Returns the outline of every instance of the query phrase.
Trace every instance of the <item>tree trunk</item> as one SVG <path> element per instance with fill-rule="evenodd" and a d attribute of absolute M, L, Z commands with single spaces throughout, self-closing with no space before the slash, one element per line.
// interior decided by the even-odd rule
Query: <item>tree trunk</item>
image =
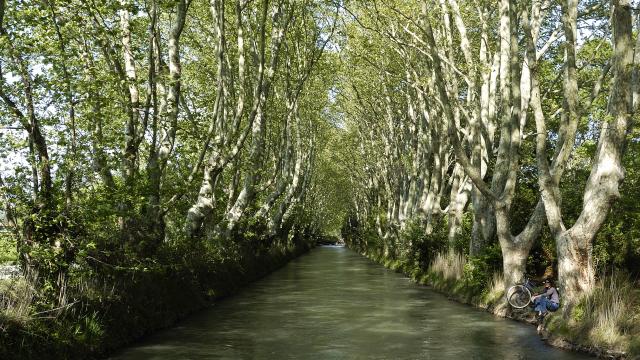
<path fill-rule="evenodd" d="M 629 0 L 612 0 L 613 12 L 614 56 L 613 60 L 614 80 L 610 95 L 609 110 L 612 120 L 603 123 L 594 160 L 583 198 L 583 208 L 572 228 L 566 229 L 561 213 L 559 190 L 559 175 L 549 168 L 546 158 L 546 126 L 541 104 L 536 75 L 532 77 L 532 103 L 538 132 L 536 148 L 537 160 L 540 171 L 539 182 L 551 232 L 555 239 L 558 256 L 558 269 L 560 286 L 565 304 L 564 311 L 566 315 L 581 295 L 590 293 L 594 285 L 594 271 L 591 245 L 597 233 L 607 216 L 614 201 L 620 196 L 618 187 L 625 176 L 622 161 L 633 110 L 632 72 L 633 62 L 631 11 Z M 563 19 L 568 45 L 567 57 L 566 88 L 578 90 L 575 75 L 570 72 L 575 69 L 575 39 L 577 19 L 577 0 L 568 0 L 563 6 Z M 570 101 L 577 91 L 567 93 L 569 99 L 566 103 L 570 114 L 569 119 L 576 119 L 577 100 Z M 571 133 L 574 120 L 562 126 L 561 133 Z M 570 146 L 572 138 L 568 138 L 564 146 Z M 535 75 L 537 70 L 533 66 L 531 75 Z M 529 41 L 529 48 L 533 48 L 533 41 Z"/>
<path fill-rule="evenodd" d="M 264 112 L 264 107 L 269 99 L 272 82 L 279 63 L 279 58 L 282 42 L 289 22 L 294 14 L 284 14 L 281 3 L 277 9 L 273 17 L 273 24 L 271 40 L 271 57 L 264 81 L 260 83 L 254 96 L 254 101 L 257 105 L 255 119 L 252 123 L 251 136 L 252 134 L 252 143 L 249 152 L 249 168 L 245 178 L 244 185 L 233 206 L 227 214 L 227 232 L 232 231 L 250 203 L 252 202 L 255 196 L 255 187 L 260 177 L 259 170 L 262 160 L 262 156 L 264 144 L 264 135 L 266 127 L 266 120 Z M 263 26 L 261 29 L 261 64 L 264 64 L 264 45 L 265 29 Z M 267 3 L 265 2 L 263 9 L 263 18 L 267 17 Z"/>
<path fill-rule="evenodd" d="M 595 271 L 592 256 L 592 243 L 598 231 L 604 222 L 614 202 L 620 197 L 619 186 L 624 178 L 624 169 L 622 165 L 622 159 L 626 146 L 628 132 L 632 123 L 633 101 L 632 80 L 633 58 L 631 8 L 629 0 L 612 0 L 613 14 L 612 18 L 614 39 L 614 80 L 609 105 L 609 111 L 613 120 L 603 124 L 594 163 L 585 189 L 582 211 L 575 224 L 569 230 L 556 232 L 560 283 L 567 303 L 571 304 L 576 302 L 581 294 L 589 294 L 593 288 Z"/>
<path fill-rule="evenodd" d="M 472 187 L 472 183 L 464 173 L 464 171 L 457 163 L 453 173 L 454 180 L 453 178 L 454 183 L 451 188 L 451 195 L 449 205 L 448 236 L 449 247 L 453 248 L 455 244 L 456 238 L 460 233 L 463 218 L 463 214 L 469 200 Z"/>

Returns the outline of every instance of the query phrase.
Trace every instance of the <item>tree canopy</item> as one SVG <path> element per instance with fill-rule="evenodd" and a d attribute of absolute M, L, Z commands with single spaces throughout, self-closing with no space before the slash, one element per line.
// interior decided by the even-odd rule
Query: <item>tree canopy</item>
<path fill-rule="evenodd" d="M 613 266 L 639 273 L 640 245 L 638 234 L 638 135 L 634 120 L 640 96 L 638 18 L 637 4 L 629 0 L 435 1 L 190 0 L 44 1 L 0 0 L 0 190 L 4 219 L 22 268 L 36 270 L 45 301 L 51 308 L 69 303 L 67 288 L 78 268 L 93 272 L 105 265 L 137 268 L 159 263 L 178 263 L 197 254 L 220 262 L 250 254 L 292 247 L 295 238 L 360 233 L 369 234 L 352 245 L 392 257 L 410 256 L 425 264 L 436 252 L 454 249 L 477 259 L 490 253 L 500 264 L 508 286 L 523 280 L 527 268 L 556 273 L 569 304 L 593 289 L 597 271 Z"/>

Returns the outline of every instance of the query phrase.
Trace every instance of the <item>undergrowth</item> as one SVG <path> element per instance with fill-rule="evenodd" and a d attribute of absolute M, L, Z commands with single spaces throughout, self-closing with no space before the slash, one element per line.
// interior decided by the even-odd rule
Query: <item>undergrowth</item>
<path fill-rule="evenodd" d="M 206 306 L 213 300 L 233 294 L 244 285 L 265 275 L 311 247 L 313 243 L 313 235 L 300 232 L 289 238 L 269 238 L 249 239 L 245 236 L 227 242 L 225 246 L 214 246 L 206 242 L 167 244 L 158 251 L 155 259 L 113 264 L 89 255 L 70 269 L 66 281 L 64 301 L 45 301 L 46 292 L 33 285 L 39 283 L 35 278 L 28 281 L 23 276 L 0 281 L 0 359 L 77 359 L 104 356 L 116 349 L 158 329 L 165 328 L 191 313 Z"/>
<path fill-rule="evenodd" d="M 586 295 L 577 303 L 566 317 L 554 317 L 548 324 L 550 331 L 558 333 L 577 343 L 584 343 L 628 353 L 631 357 L 640 355 L 640 289 L 634 287 L 633 282 L 628 275 L 621 273 L 614 273 L 600 278 L 591 294 Z"/>
<path fill-rule="evenodd" d="M 35 290 L 31 283 L 22 277 L 15 277 L 10 279 L 0 280 L 0 323 L 4 321 L 10 321 L 24 325 L 28 323 L 31 318 L 31 308 L 35 293 Z"/>

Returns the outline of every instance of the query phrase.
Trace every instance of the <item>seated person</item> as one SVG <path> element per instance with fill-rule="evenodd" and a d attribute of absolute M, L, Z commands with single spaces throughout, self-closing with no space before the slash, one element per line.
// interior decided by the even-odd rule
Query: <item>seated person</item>
<path fill-rule="evenodd" d="M 542 293 L 532 297 L 534 302 L 535 310 L 538 314 L 539 317 L 544 317 L 548 311 L 556 311 L 559 307 L 559 295 L 551 280 L 544 281 L 545 291 Z"/>

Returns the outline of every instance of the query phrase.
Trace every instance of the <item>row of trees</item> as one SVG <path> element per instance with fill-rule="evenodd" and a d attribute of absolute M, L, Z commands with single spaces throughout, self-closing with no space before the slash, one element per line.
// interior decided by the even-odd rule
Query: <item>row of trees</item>
<path fill-rule="evenodd" d="M 326 144 L 327 125 L 322 112 L 333 75 L 331 58 L 323 55 L 337 24 L 337 8 L 329 1 L 209 0 L 37 1 L 0 0 L 0 153 L 3 159 L 0 177 L 0 190 L 7 220 L 17 241 L 20 261 L 26 268 L 38 270 L 42 284 L 53 288 L 62 303 L 67 272 L 80 256 L 104 263 L 127 263 L 153 258 L 162 246 L 183 243 L 195 249 L 200 241 L 221 247 L 249 230 L 259 233 L 261 239 L 285 238 L 295 232 L 317 230 L 306 199 L 313 182 L 317 151 Z"/>
<path fill-rule="evenodd" d="M 554 239 L 558 274 L 565 297 L 571 301 L 594 286 L 593 242 L 619 194 L 627 162 L 627 183 L 635 183 L 633 156 L 637 150 L 633 118 L 639 98 L 638 66 L 640 54 L 633 32 L 634 10 L 629 0 L 595 1 L 560 0 L 460 2 L 456 0 L 334 2 L 274 0 L 189 0 L 29 2 L 0 0 L 0 153 L 3 158 L 0 187 L 5 214 L 17 241 L 21 264 L 37 271 L 62 299 L 68 270 L 81 257 L 109 263 L 153 258 L 168 243 L 194 249 L 203 242 L 223 248 L 241 234 L 283 239 L 294 232 L 335 230 L 349 207 L 354 221 L 378 233 L 387 256 L 411 249 L 411 244 L 400 244 L 400 233 L 417 222 L 429 235 L 445 224 L 451 248 L 459 241 L 468 221 L 472 223 L 468 251 L 474 257 L 498 240 L 508 285 L 521 280 L 532 248 L 542 233 Z"/>
<path fill-rule="evenodd" d="M 593 242 L 618 197 L 625 172 L 622 161 L 626 151 L 635 151 L 636 138 L 632 120 L 638 106 L 640 45 L 634 38 L 633 20 L 638 18 L 629 0 L 614 0 L 609 3 L 571 0 L 500 1 L 460 2 L 456 0 L 354 2 L 346 6 L 347 45 L 343 54 L 350 76 L 344 78 L 340 99 L 349 130 L 359 141 L 353 143 L 363 167 L 350 173 L 354 189 L 352 221 L 376 230 L 383 241 L 385 256 L 408 244 L 397 244 L 400 232 L 417 220 L 429 234 L 444 218 L 451 248 L 456 243 L 466 216 L 473 220 L 468 253 L 474 257 L 495 240 L 499 241 L 507 287 L 523 279 L 532 247 L 543 232 L 554 238 L 558 275 L 564 298 L 569 304 L 594 287 Z M 536 201 L 524 213 L 520 204 L 528 191 Z M 584 179 L 566 184 L 578 174 L 584 174 Z"/>

